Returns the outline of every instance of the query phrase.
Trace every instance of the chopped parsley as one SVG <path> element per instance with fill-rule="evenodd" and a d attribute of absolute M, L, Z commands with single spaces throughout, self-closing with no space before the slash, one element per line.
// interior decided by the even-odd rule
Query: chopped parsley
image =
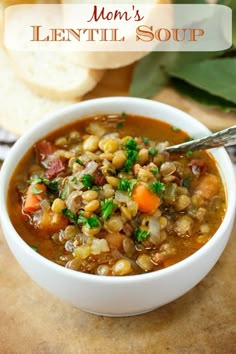
<path fill-rule="evenodd" d="M 48 178 L 36 176 L 32 178 L 28 181 L 31 184 L 42 184 L 46 185 L 47 188 L 50 193 L 57 195 L 59 194 L 59 185 L 57 180 L 52 180 L 51 182 Z M 36 192 L 35 194 L 37 194 Z"/>
<path fill-rule="evenodd" d="M 185 178 L 184 178 L 182 182 L 183 187 L 188 188 L 189 188 L 189 186 L 193 178 L 194 177 L 190 176 Z"/>
<path fill-rule="evenodd" d="M 192 150 L 188 150 L 186 153 L 186 154 L 188 157 L 192 157 L 193 155 L 193 151 Z"/>
<path fill-rule="evenodd" d="M 70 187 L 68 183 L 67 182 L 64 186 L 63 190 L 60 195 L 60 197 L 63 201 L 64 200 L 68 197 L 70 191 Z"/>
<path fill-rule="evenodd" d="M 83 225 L 87 223 L 87 218 L 83 216 L 84 212 L 82 210 L 79 214 L 78 218 L 77 219 L 77 224 L 79 225 Z"/>
<path fill-rule="evenodd" d="M 128 139 L 126 143 L 124 144 L 127 149 L 130 150 L 137 150 L 137 142 L 133 139 Z"/>
<path fill-rule="evenodd" d="M 77 159 L 76 157 L 75 162 L 82 166 L 85 166 L 83 162 L 78 158 Z"/>
<path fill-rule="evenodd" d="M 149 154 L 153 157 L 154 157 L 158 154 L 158 150 L 156 148 L 152 147 L 151 146 L 148 150 Z"/>
<path fill-rule="evenodd" d="M 92 228 L 96 228 L 100 226 L 100 222 L 98 217 L 96 216 L 98 215 L 94 215 L 88 218 L 86 223 L 86 227 L 90 229 Z"/>
<path fill-rule="evenodd" d="M 119 122 L 118 124 L 117 122 L 116 128 L 119 129 L 123 128 L 124 127 L 124 123 L 123 122 Z"/>
<path fill-rule="evenodd" d="M 155 176 L 156 176 L 159 170 L 158 167 L 153 167 L 151 171 Z"/>
<path fill-rule="evenodd" d="M 30 247 L 36 252 L 38 252 L 38 246 L 34 245 Z"/>
<path fill-rule="evenodd" d="M 127 172 L 129 172 L 132 168 L 134 164 L 138 159 L 138 151 L 137 142 L 133 139 L 128 139 L 128 140 L 124 145 L 126 148 L 127 159 L 124 165 L 121 170 Z"/>
<path fill-rule="evenodd" d="M 129 180 L 125 179 L 121 179 L 119 182 L 118 186 L 118 190 L 123 191 L 128 191 L 129 187 L 130 187 L 130 183 Z"/>
<path fill-rule="evenodd" d="M 137 183 L 137 180 L 133 180 L 121 179 L 118 185 L 118 190 L 122 191 L 126 191 L 130 194 L 131 194 L 134 187 Z"/>
<path fill-rule="evenodd" d="M 89 174 L 84 174 L 82 178 L 82 184 L 83 184 L 85 188 L 90 189 L 91 189 L 93 184 L 94 176 Z"/>
<path fill-rule="evenodd" d="M 193 137 L 189 137 L 185 139 L 184 142 L 188 142 L 194 140 L 194 138 Z"/>
<path fill-rule="evenodd" d="M 124 112 L 121 113 L 121 118 L 122 120 L 126 120 L 127 116 L 128 115 Z"/>
<path fill-rule="evenodd" d="M 142 140 L 145 145 L 148 145 L 150 142 L 149 138 L 145 137 L 141 137 Z"/>
<path fill-rule="evenodd" d="M 35 195 L 37 195 L 43 193 L 43 191 L 35 186 L 34 184 L 31 188 L 31 193 Z"/>
<path fill-rule="evenodd" d="M 180 129 L 178 127 L 174 126 L 172 126 L 172 130 L 175 132 L 178 132 Z"/>
<path fill-rule="evenodd" d="M 134 237 L 136 241 L 140 242 L 144 241 L 150 236 L 150 232 L 145 230 L 139 229 L 135 229 L 134 233 Z"/>
<path fill-rule="evenodd" d="M 76 214 L 71 210 L 67 208 L 64 208 L 62 211 L 63 216 L 64 216 L 70 220 L 70 221 L 76 225 L 78 220 L 78 218 Z"/>
<path fill-rule="evenodd" d="M 74 212 L 67 208 L 66 208 L 62 210 L 62 214 L 72 222 L 73 224 L 78 225 L 86 225 L 86 227 L 90 229 L 93 228 L 98 227 L 100 226 L 100 222 L 98 217 L 96 216 L 98 215 L 94 215 L 88 218 L 84 217 L 84 212 L 80 212 L 78 216 Z"/>
<path fill-rule="evenodd" d="M 112 198 L 108 198 L 110 199 L 105 199 L 101 204 L 102 217 L 104 221 L 108 220 L 111 215 L 113 211 L 116 207 L 117 206 L 114 202 Z"/>
<path fill-rule="evenodd" d="M 138 159 L 138 152 L 133 150 L 127 150 L 127 156 L 128 158 L 125 163 L 123 167 L 122 166 L 122 171 L 129 172 L 132 168 L 134 164 Z"/>
<path fill-rule="evenodd" d="M 163 193 L 165 189 L 165 184 L 159 181 L 156 181 L 151 184 L 149 188 L 153 194 L 157 194 L 160 197 L 164 196 L 163 195 Z"/>
<path fill-rule="evenodd" d="M 76 183 L 78 182 L 77 177 L 74 176 L 71 180 L 71 182 Z"/>

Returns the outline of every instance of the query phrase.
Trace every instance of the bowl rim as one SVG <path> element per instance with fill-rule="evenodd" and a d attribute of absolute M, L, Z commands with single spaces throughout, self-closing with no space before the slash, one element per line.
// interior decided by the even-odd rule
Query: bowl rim
<path fill-rule="evenodd" d="M 220 226 L 216 232 L 207 243 L 191 255 L 179 262 L 161 270 L 135 275 L 131 275 L 122 277 L 110 276 L 102 276 L 71 270 L 57 264 L 34 251 L 21 237 L 12 225 L 7 209 L 7 191 L 11 177 L 15 169 L 12 164 L 17 156 L 18 160 L 17 165 L 29 147 L 27 147 L 25 152 L 19 158 L 18 153 L 19 148 L 25 145 L 28 140 L 32 139 L 36 131 L 40 131 L 45 125 L 56 123 L 58 118 L 67 115 L 73 115 L 73 113 L 79 112 L 80 108 L 90 105 L 105 105 L 113 103 L 132 104 L 142 105 L 144 104 L 148 105 L 154 109 L 158 107 L 163 111 L 163 117 L 168 111 L 182 116 L 183 120 L 187 120 L 186 122 L 197 125 L 206 132 L 210 130 L 197 120 L 188 114 L 172 106 L 156 101 L 146 99 L 129 97 L 116 96 L 114 97 L 98 98 L 80 102 L 59 110 L 50 114 L 35 124 L 25 133 L 20 137 L 10 151 L 2 166 L 0 174 L 0 204 L 2 209 L 0 215 L 0 220 L 5 238 L 8 243 L 7 234 L 10 233 L 17 246 L 24 249 L 24 253 L 42 266 L 48 267 L 53 271 L 58 272 L 67 277 L 78 280 L 83 280 L 95 282 L 99 284 L 105 283 L 118 284 L 136 283 L 138 281 L 144 282 L 165 277 L 179 271 L 189 266 L 199 258 L 208 254 L 209 249 L 217 243 L 219 238 L 222 238 L 227 231 L 227 229 L 235 215 L 236 201 L 233 197 L 236 193 L 236 182 L 227 187 L 225 182 L 225 190 L 227 201 L 227 206 L 225 216 Z M 227 175 L 234 181 L 235 176 L 232 164 L 228 154 L 225 149 L 221 147 L 216 149 L 224 159 L 224 169 L 227 165 Z M 41 138 L 60 127 L 66 124 L 62 123 L 53 129 L 49 128 L 46 133 L 42 134 Z M 67 124 L 69 124 L 77 119 L 70 118 Z M 78 119 L 83 119 L 88 116 L 78 117 Z M 92 116 L 97 113 L 91 113 Z M 35 142 L 40 139 L 34 139 Z"/>

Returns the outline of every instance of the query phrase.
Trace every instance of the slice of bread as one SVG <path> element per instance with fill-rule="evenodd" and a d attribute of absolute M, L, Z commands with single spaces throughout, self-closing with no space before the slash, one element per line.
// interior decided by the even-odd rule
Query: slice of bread
<path fill-rule="evenodd" d="M 0 126 L 17 135 L 21 135 L 23 133 L 46 115 L 76 102 L 75 100 L 58 101 L 39 96 L 35 94 L 20 80 L 16 76 L 9 63 L 8 57 L 3 49 L 0 46 L 0 91 L 1 95 L 0 104 Z"/>
<path fill-rule="evenodd" d="M 32 52 L 8 51 L 9 57 L 13 65 L 13 68 L 17 75 L 37 94 L 53 99 L 71 100 L 84 95 L 93 89 L 101 79 L 104 73 L 102 70 L 93 70 L 82 67 L 72 59 L 74 54 L 75 53 L 55 52 L 42 52 L 38 51 Z M 54 3 L 58 0 L 52 0 L 47 2 L 44 0 L 29 0 L 25 1 L 19 0 L 5 0 L 5 6 L 20 3 Z"/>
<path fill-rule="evenodd" d="M 36 93 L 54 99 L 73 99 L 84 95 L 93 89 L 101 79 L 103 77 L 104 71 L 100 70 L 94 70 L 85 68 L 76 63 L 74 63 L 72 59 L 75 53 L 53 52 L 26 52 L 8 51 L 9 56 L 16 74 Z"/>

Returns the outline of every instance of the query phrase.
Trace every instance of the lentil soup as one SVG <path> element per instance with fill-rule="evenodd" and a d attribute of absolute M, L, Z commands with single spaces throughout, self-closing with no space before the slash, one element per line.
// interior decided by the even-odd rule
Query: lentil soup
<path fill-rule="evenodd" d="M 224 188 L 214 159 L 205 151 L 194 152 L 190 151 L 182 155 L 170 154 L 164 149 L 169 145 L 183 142 L 191 138 L 184 132 L 159 120 L 123 114 L 99 116 L 83 119 L 59 129 L 38 142 L 28 152 L 17 166 L 10 183 L 8 197 L 8 209 L 11 220 L 16 230 L 26 243 L 41 255 L 58 264 L 77 271 L 106 276 L 119 276 L 139 274 L 159 270 L 181 261 L 201 248 L 214 234 L 222 222 L 226 207 Z"/>

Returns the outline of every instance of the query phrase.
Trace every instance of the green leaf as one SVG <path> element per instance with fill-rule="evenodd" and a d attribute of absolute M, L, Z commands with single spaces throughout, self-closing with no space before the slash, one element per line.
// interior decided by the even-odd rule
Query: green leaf
<path fill-rule="evenodd" d="M 139 229 L 135 229 L 134 236 L 136 241 L 140 242 L 144 241 L 150 236 L 150 232 L 145 230 Z"/>
<path fill-rule="evenodd" d="M 87 223 L 87 218 L 83 216 L 83 212 L 80 212 L 80 213 L 77 220 L 77 224 L 79 225 L 83 225 Z"/>
<path fill-rule="evenodd" d="M 157 59 L 160 53 L 154 52 L 144 57 L 145 58 L 139 61 L 134 70 L 133 76 L 130 88 L 130 93 L 129 91 L 130 96 L 148 98 L 150 98 L 157 94 L 159 91 L 165 87 L 169 80 L 168 75 L 161 69 L 159 61 Z"/>
<path fill-rule="evenodd" d="M 102 217 L 104 220 L 105 222 L 110 217 L 113 211 L 116 207 L 116 205 L 113 200 L 114 199 L 110 198 L 105 200 L 101 203 Z"/>
<path fill-rule="evenodd" d="M 141 137 L 142 140 L 145 145 L 148 145 L 150 143 L 150 139 L 146 137 Z"/>
<path fill-rule="evenodd" d="M 158 153 L 158 149 L 157 149 L 154 147 L 150 147 L 148 150 L 149 154 L 153 157 L 155 157 Z"/>
<path fill-rule="evenodd" d="M 176 70 L 190 64 L 211 58 L 220 56 L 224 54 L 224 52 L 219 52 L 153 52 L 141 59 L 136 66 L 134 72 L 130 88 L 130 95 L 132 96 L 148 98 L 152 97 L 155 95 L 168 84 L 169 80 L 169 74 L 172 70 Z"/>
<path fill-rule="evenodd" d="M 78 158 L 77 159 L 76 157 L 75 162 L 82 166 L 85 166 L 83 162 Z"/>
<path fill-rule="evenodd" d="M 35 195 L 41 194 L 43 191 L 35 186 L 33 185 L 31 188 L 31 193 Z"/>
<path fill-rule="evenodd" d="M 96 228 L 100 226 L 100 222 L 97 216 L 95 215 L 93 216 L 92 216 L 88 218 L 86 223 L 86 227 L 90 229 L 92 228 Z"/>
<path fill-rule="evenodd" d="M 53 194 L 58 195 L 59 193 L 59 186 L 58 181 L 55 180 L 51 181 L 44 179 L 45 182 L 44 182 L 46 186 L 47 186 L 49 191 Z"/>
<path fill-rule="evenodd" d="M 183 187 L 188 188 L 189 188 L 189 186 L 193 178 L 194 177 L 191 176 L 184 178 L 182 182 L 183 186 Z"/>
<path fill-rule="evenodd" d="M 70 186 L 67 182 L 64 186 L 63 191 L 62 191 L 60 196 L 62 200 L 64 200 L 68 197 L 70 190 Z"/>
<path fill-rule="evenodd" d="M 155 176 L 156 176 L 159 170 L 158 167 L 153 167 L 151 171 Z"/>
<path fill-rule="evenodd" d="M 39 247 L 35 245 L 31 246 L 30 247 L 36 252 L 38 252 Z"/>
<path fill-rule="evenodd" d="M 165 192 L 165 184 L 159 181 L 156 181 L 152 183 L 149 187 L 149 188 L 153 194 L 157 194 L 160 197 L 164 196 L 163 195 L 164 190 Z"/>
<path fill-rule="evenodd" d="M 127 191 L 131 196 L 134 187 L 137 183 L 137 180 L 133 180 L 121 179 L 119 182 L 118 187 L 117 189 L 121 191 Z"/>
<path fill-rule="evenodd" d="M 127 149 L 132 150 L 137 150 L 137 143 L 134 139 L 130 139 L 124 144 Z"/>
<path fill-rule="evenodd" d="M 59 191 L 58 187 L 59 187 L 58 181 L 57 180 L 53 180 L 51 181 L 45 177 L 35 176 L 28 181 L 31 184 L 43 184 L 47 186 L 49 192 L 51 192 L 53 194 L 58 195 Z"/>
<path fill-rule="evenodd" d="M 173 79 L 172 84 L 175 89 L 182 94 L 187 96 L 202 104 L 212 107 L 219 108 L 223 109 L 225 112 L 229 112 L 233 110 L 236 110 L 236 104 L 233 103 L 216 96 L 212 95 L 205 91 L 192 86 L 181 80 L 177 79 Z"/>
<path fill-rule="evenodd" d="M 84 174 L 82 178 L 82 184 L 83 184 L 85 188 L 90 189 L 91 189 L 93 184 L 94 176 L 89 174 Z"/>
<path fill-rule="evenodd" d="M 62 211 L 63 216 L 64 216 L 70 220 L 70 221 L 76 225 L 77 224 L 77 220 L 78 218 L 76 214 L 71 210 L 67 208 L 64 208 Z"/>
<path fill-rule="evenodd" d="M 190 84 L 208 92 L 211 94 L 233 102 L 236 103 L 236 58 L 226 58 L 222 59 L 207 60 L 202 62 L 189 65 L 181 69 L 176 71 L 172 71 L 172 76 L 176 77 L 185 81 Z"/>

